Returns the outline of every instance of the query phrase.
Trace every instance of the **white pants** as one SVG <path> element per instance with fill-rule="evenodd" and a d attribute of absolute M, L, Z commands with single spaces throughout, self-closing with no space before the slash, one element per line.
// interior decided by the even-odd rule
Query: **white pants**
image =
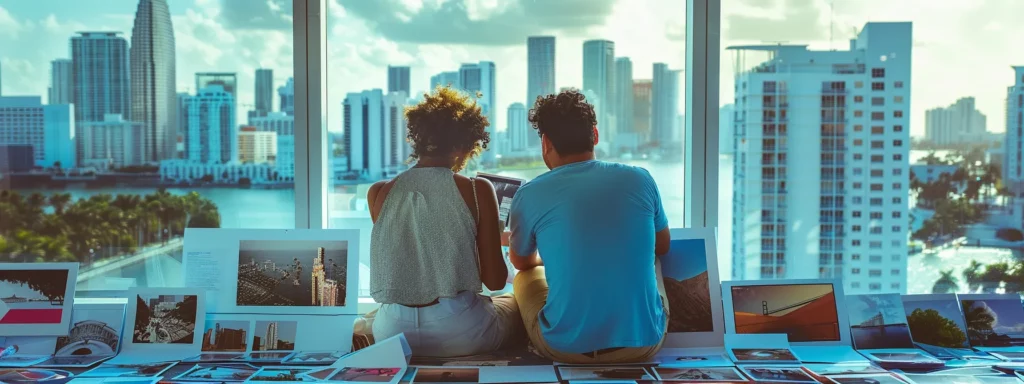
<path fill-rule="evenodd" d="M 491 352 L 500 348 L 507 342 L 521 333 L 522 326 L 520 314 L 513 298 L 508 296 L 490 298 L 471 292 L 464 292 L 455 297 L 440 299 L 438 304 L 418 308 L 392 304 L 381 305 L 372 323 L 372 332 L 375 340 L 379 341 L 403 332 L 415 356 L 446 357 L 465 356 Z"/>

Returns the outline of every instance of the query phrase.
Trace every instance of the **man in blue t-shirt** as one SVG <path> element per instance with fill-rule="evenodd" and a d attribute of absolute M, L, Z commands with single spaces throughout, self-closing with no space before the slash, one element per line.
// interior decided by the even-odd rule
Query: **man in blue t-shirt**
<path fill-rule="evenodd" d="M 668 253 L 670 238 L 668 224 L 658 189 L 651 175 L 642 168 L 595 160 L 594 147 L 599 142 L 595 110 L 578 91 L 570 90 L 539 98 L 530 113 L 529 120 L 541 136 L 543 159 L 550 170 L 521 187 L 513 199 L 510 214 L 509 254 L 511 263 L 520 271 L 514 280 L 514 292 L 530 339 L 539 352 L 552 360 L 569 363 L 620 363 L 649 360 L 659 350 L 666 334 L 668 309 L 655 256 Z"/>

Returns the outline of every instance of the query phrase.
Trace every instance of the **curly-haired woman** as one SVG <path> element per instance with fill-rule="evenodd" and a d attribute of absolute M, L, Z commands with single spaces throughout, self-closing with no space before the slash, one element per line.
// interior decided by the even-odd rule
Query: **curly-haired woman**
<path fill-rule="evenodd" d="M 522 323 L 515 300 L 509 296 L 491 298 L 480 295 L 482 284 L 495 291 L 505 287 L 508 273 L 501 249 L 501 232 L 496 194 L 490 181 L 458 175 L 469 160 L 486 149 L 490 139 L 486 129 L 489 124 L 480 107 L 470 96 L 446 87 L 425 95 L 423 102 L 406 109 L 408 136 L 415 165 L 392 180 L 375 183 L 368 192 L 368 202 L 374 223 L 371 240 L 370 294 L 381 306 L 375 315 L 371 326 L 374 339 L 379 340 L 404 332 L 414 355 L 444 357 L 477 354 L 497 350 L 514 338 L 523 339 Z"/>

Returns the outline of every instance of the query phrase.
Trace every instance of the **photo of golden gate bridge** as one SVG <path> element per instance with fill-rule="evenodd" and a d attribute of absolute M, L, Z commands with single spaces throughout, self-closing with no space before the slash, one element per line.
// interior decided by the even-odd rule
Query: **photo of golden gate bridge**
<path fill-rule="evenodd" d="M 840 341 L 839 323 L 835 296 L 832 284 L 796 284 L 794 285 L 756 285 L 732 287 L 732 298 L 736 332 L 740 334 L 787 334 L 790 342 Z"/>

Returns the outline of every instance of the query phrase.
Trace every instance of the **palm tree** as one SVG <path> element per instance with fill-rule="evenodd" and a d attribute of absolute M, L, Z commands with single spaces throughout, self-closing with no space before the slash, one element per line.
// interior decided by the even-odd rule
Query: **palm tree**
<path fill-rule="evenodd" d="M 932 289 L 932 293 L 954 293 L 959 289 L 958 280 L 954 275 L 954 271 L 950 269 L 941 272 L 940 278 L 935 282 Z"/>
<path fill-rule="evenodd" d="M 968 292 L 976 292 L 980 286 L 981 281 L 979 269 L 983 266 L 976 260 L 971 260 L 969 266 L 963 270 L 962 274 L 968 286 Z"/>
<path fill-rule="evenodd" d="M 982 283 L 982 288 L 984 292 L 992 293 L 998 288 L 1003 281 L 1007 280 L 1009 268 L 1008 263 L 1004 262 L 989 264 L 980 276 Z"/>
<path fill-rule="evenodd" d="M 59 216 L 64 214 L 65 209 L 71 200 L 71 195 L 67 193 L 57 193 L 49 196 L 49 203 L 54 209 L 55 214 Z"/>

